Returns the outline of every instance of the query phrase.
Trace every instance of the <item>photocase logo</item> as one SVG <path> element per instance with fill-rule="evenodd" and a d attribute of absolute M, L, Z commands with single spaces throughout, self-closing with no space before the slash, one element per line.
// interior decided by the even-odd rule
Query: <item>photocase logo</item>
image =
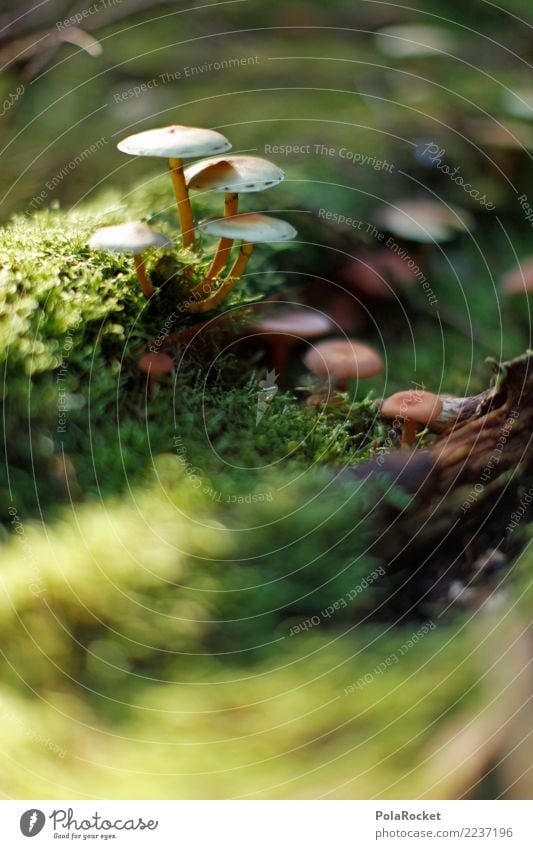
<path fill-rule="evenodd" d="M 23 813 L 20 819 L 20 829 L 23 835 L 27 837 L 33 837 L 40 833 L 45 824 L 46 818 L 44 813 L 38 809 L 30 809 Z"/>

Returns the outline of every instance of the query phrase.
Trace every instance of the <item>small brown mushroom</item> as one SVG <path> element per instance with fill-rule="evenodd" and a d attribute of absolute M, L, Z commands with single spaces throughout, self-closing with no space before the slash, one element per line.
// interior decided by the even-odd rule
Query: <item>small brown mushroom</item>
<path fill-rule="evenodd" d="M 402 447 L 412 446 L 415 442 L 417 429 L 419 425 L 427 426 L 440 415 L 443 409 L 443 403 L 437 395 L 426 391 L 416 389 L 395 393 L 382 403 L 381 412 L 384 417 L 400 421 L 402 425 Z"/>
<path fill-rule="evenodd" d="M 139 368 L 147 374 L 147 393 L 149 398 L 152 397 L 156 382 L 161 377 L 172 373 L 174 366 L 174 362 L 170 356 L 161 352 L 148 352 L 139 359 Z"/>
<path fill-rule="evenodd" d="M 307 308 L 290 309 L 280 314 L 267 316 L 255 322 L 250 326 L 250 330 L 264 336 L 269 348 L 269 364 L 279 377 L 283 381 L 290 351 L 292 347 L 302 341 L 317 338 L 331 332 L 333 328 L 331 319 L 319 311 Z"/>
<path fill-rule="evenodd" d="M 310 371 L 323 378 L 333 379 L 334 384 L 340 389 L 345 389 L 348 381 L 371 377 L 381 373 L 383 365 L 381 357 L 374 349 L 367 345 L 350 339 L 331 339 L 320 343 L 307 351 L 303 358 L 305 364 Z"/>

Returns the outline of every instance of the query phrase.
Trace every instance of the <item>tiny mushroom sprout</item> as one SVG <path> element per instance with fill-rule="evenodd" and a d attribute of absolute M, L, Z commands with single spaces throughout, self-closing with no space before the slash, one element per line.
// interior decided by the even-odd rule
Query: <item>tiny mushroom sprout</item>
<path fill-rule="evenodd" d="M 381 412 L 384 417 L 402 422 L 402 447 L 413 446 L 416 436 L 416 432 L 419 425 L 427 426 L 441 414 L 443 409 L 443 404 L 439 396 L 429 392 L 420 390 L 406 390 L 394 394 L 382 402 Z"/>
<path fill-rule="evenodd" d="M 221 285 L 212 296 L 207 292 L 209 296 L 197 301 L 198 296 L 205 294 L 205 280 L 189 292 L 184 307 L 190 312 L 203 312 L 209 310 L 218 304 L 232 290 L 243 274 L 253 250 L 253 244 L 258 243 L 285 241 L 293 239 L 296 235 L 296 231 L 287 221 L 256 213 L 243 213 L 234 216 L 210 220 L 200 223 L 200 230 L 205 233 L 220 238 L 225 238 L 242 241 L 239 252 L 227 276 L 223 280 Z"/>
<path fill-rule="evenodd" d="M 220 153 L 231 149 L 231 144 L 223 135 L 213 130 L 177 125 L 172 125 L 141 132 L 128 137 L 117 144 L 119 151 L 132 155 L 160 157 L 169 159 L 170 170 L 182 231 L 183 247 L 192 247 L 195 241 L 194 220 L 183 169 L 183 160 Z"/>
<path fill-rule="evenodd" d="M 280 183 L 284 178 L 284 173 L 278 166 L 263 158 L 243 155 L 215 157 L 194 163 L 185 170 L 185 179 L 187 188 L 208 192 L 225 192 L 224 217 L 234 216 L 238 211 L 238 194 L 263 191 Z M 232 245 L 232 239 L 221 237 L 211 265 L 206 274 L 206 280 L 213 280 L 226 264 Z"/>
<path fill-rule="evenodd" d="M 331 332 L 333 328 L 333 324 L 330 318 L 320 311 L 307 308 L 293 308 L 277 315 L 266 316 L 250 324 L 250 330 L 264 336 L 269 346 L 270 352 L 270 365 L 281 379 L 283 378 L 290 350 L 294 345 L 302 341 L 317 338 Z"/>
<path fill-rule="evenodd" d="M 139 359 L 139 368 L 148 375 L 148 396 L 151 397 L 155 382 L 158 378 L 172 373 L 174 367 L 174 363 L 171 357 L 164 353 L 155 351 L 146 353 Z"/>
<path fill-rule="evenodd" d="M 377 351 L 367 345 L 351 339 L 330 339 L 320 343 L 306 351 L 303 360 L 308 369 L 318 376 L 331 379 L 339 389 L 344 389 L 348 381 L 373 377 L 381 372 L 383 367 L 381 357 Z"/>
<path fill-rule="evenodd" d="M 115 253 L 123 253 L 133 255 L 137 275 L 143 294 L 148 298 L 154 294 L 155 290 L 147 274 L 142 254 L 150 248 L 154 248 L 171 246 L 172 242 L 164 235 L 155 231 L 144 222 L 137 221 L 104 227 L 97 230 L 91 237 L 88 244 L 91 249 Z"/>

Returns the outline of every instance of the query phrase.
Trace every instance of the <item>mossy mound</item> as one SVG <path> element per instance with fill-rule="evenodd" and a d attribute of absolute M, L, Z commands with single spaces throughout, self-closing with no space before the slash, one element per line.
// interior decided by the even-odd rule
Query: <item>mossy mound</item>
<path fill-rule="evenodd" d="M 1 596 L 3 671 L 0 707 L 6 733 L 3 792 L 13 797 L 180 797 L 405 796 L 422 792 L 435 768 L 427 758 L 456 715 L 482 715 L 492 695 L 484 680 L 480 630 L 492 628 L 490 617 L 475 626 L 461 614 L 436 615 L 430 607 L 399 623 L 387 613 L 387 597 L 398 582 L 368 552 L 381 531 L 373 515 L 377 503 L 401 510 L 410 499 L 380 480 L 362 485 L 338 476 L 338 471 L 364 460 L 384 444 L 385 432 L 375 413 L 379 390 L 350 404 L 348 412 L 311 410 L 292 392 L 276 394 L 258 419 L 258 366 L 253 357 L 241 358 L 231 349 L 192 353 L 150 394 L 137 360 L 168 319 L 168 304 L 157 298 L 148 304 L 139 293 L 129 261 L 89 253 L 85 243 L 93 227 L 125 217 L 112 192 L 96 204 L 70 213 L 46 210 L 32 219 L 18 218 L 2 232 L 0 242 L 1 291 L 0 322 L 5 451 L 0 507 L 4 526 Z M 175 225 L 166 182 L 158 179 L 128 197 L 128 218 L 145 217 L 171 235 Z M 228 305 L 237 307 L 276 289 L 289 256 L 275 256 L 259 252 L 262 274 L 250 275 Z M 454 794 L 464 777 L 459 764 L 437 791 Z"/>

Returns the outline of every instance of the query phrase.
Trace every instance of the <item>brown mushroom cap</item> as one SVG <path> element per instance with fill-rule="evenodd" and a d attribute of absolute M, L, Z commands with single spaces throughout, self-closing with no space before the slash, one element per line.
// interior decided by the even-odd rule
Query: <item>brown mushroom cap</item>
<path fill-rule="evenodd" d="M 345 380 L 372 377 L 380 373 L 382 369 L 382 360 L 380 355 L 368 345 L 349 339 L 332 339 L 320 343 L 306 351 L 303 360 L 309 370 L 318 375 L 332 376 L 341 380 Z"/>
<path fill-rule="evenodd" d="M 143 371 L 154 376 L 168 374 L 172 372 L 174 365 L 172 358 L 166 354 L 159 352 L 149 352 L 144 354 L 139 361 L 139 368 Z"/>
<path fill-rule="evenodd" d="M 504 293 L 509 295 L 522 294 L 533 291 L 533 256 L 522 262 L 518 267 L 506 273 L 502 279 L 502 289 Z"/>
<path fill-rule="evenodd" d="M 239 193 L 262 191 L 276 185 L 284 179 L 284 173 L 279 167 L 267 160 L 259 157 L 236 155 L 217 157 L 195 163 L 185 170 L 185 178 L 189 188 L 207 191 L 213 191 Z"/>
<path fill-rule="evenodd" d="M 392 419 L 397 418 L 406 421 L 410 421 L 426 425 L 438 417 L 442 411 L 443 404 L 440 398 L 435 394 L 425 391 L 415 389 L 395 393 L 383 402 L 381 408 L 382 415 Z"/>
<path fill-rule="evenodd" d="M 333 325 L 329 317 L 320 312 L 307 309 L 294 309 L 278 315 L 267 316 L 252 324 L 252 328 L 259 332 L 276 335 L 287 335 L 305 339 L 311 339 L 331 332 Z"/>

